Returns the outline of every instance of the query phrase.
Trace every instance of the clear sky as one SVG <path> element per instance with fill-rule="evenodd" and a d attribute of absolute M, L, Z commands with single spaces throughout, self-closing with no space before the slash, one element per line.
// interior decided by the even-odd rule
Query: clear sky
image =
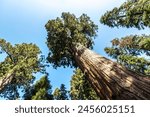
<path fill-rule="evenodd" d="M 36 43 L 40 48 L 43 54 L 47 56 L 48 50 L 48 49 L 45 43 L 47 35 L 46 31 L 44 27 L 48 20 L 53 19 L 57 17 L 60 17 L 62 12 L 68 12 L 73 13 L 77 16 L 79 16 L 83 13 L 85 13 L 99 26 L 98 35 L 95 41 L 94 51 L 95 51 L 100 54 L 107 57 L 107 56 L 104 51 L 105 47 L 110 45 L 110 41 L 115 38 L 118 37 L 122 37 L 133 34 L 142 34 L 147 33 L 147 35 L 150 31 L 149 29 L 143 30 L 139 30 L 132 28 L 133 29 L 121 28 L 110 28 L 101 24 L 100 24 L 99 20 L 101 15 L 105 13 L 107 10 L 111 10 L 112 8 L 120 6 L 125 0 L 0 0 L 0 38 L 3 38 L 13 44 L 24 43 L 22 42 L 31 43 Z M 70 81 L 73 71 L 73 69 L 67 68 L 59 68 L 56 70 L 51 67 L 46 70 L 48 71 L 50 75 L 49 77 L 53 86 L 53 89 L 60 86 L 61 83 L 64 83 L 69 90 Z M 2 56 L 1 55 L 0 60 L 2 60 Z"/>

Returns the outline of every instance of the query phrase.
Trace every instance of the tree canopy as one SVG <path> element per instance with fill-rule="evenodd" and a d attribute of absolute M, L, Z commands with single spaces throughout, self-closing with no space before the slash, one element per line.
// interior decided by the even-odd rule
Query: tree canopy
<path fill-rule="evenodd" d="M 68 94 L 68 90 L 67 92 L 66 88 L 64 84 L 61 84 L 60 89 L 58 88 L 56 88 L 53 94 L 55 100 L 68 100 L 69 99 Z"/>
<path fill-rule="evenodd" d="M 130 35 L 132 36 L 128 36 L 121 39 L 117 39 L 117 38 L 112 40 L 111 43 L 112 43 L 112 47 L 106 47 L 105 49 L 106 53 L 114 59 L 118 60 L 116 61 L 123 65 L 129 69 L 138 73 L 140 73 L 146 75 L 150 75 L 150 60 L 148 59 L 150 55 L 150 36 L 142 35 L 144 36 Z"/>
<path fill-rule="evenodd" d="M 48 34 L 47 41 L 47 45 L 50 51 L 47 58 L 50 63 L 56 68 L 57 67 L 64 66 L 72 66 L 70 67 L 76 66 L 76 64 L 73 58 L 72 54 L 74 54 L 72 48 L 74 46 L 78 43 L 82 44 L 83 45 L 88 48 L 92 48 L 93 46 L 93 39 L 96 35 L 96 32 L 98 28 L 97 25 L 94 24 L 86 14 L 82 14 L 78 19 L 74 14 L 66 13 L 62 13 L 62 14 L 61 18 L 57 17 L 57 18 L 53 20 L 49 20 L 45 26 Z"/>
<path fill-rule="evenodd" d="M 52 87 L 49 80 L 48 81 L 48 76 L 44 76 L 39 80 L 34 84 L 34 85 L 27 89 L 26 90 L 24 95 L 24 99 L 27 100 L 52 100 L 53 98 L 52 91 Z"/>
<path fill-rule="evenodd" d="M 118 27 L 120 26 L 129 28 L 130 27 L 134 27 L 139 29 L 143 29 L 145 27 L 149 27 L 150 29 L 150 0 L 128 0 L 122 4 L 119 8 L 115 7 L 113 10 L 109 11 L 108 11 L 102 16 L 100 20 L 101 22 L 102 23 L 111 27 Z"/>
<path fill-rule="evenodd" d="M 30 44 L 23 43 L 21 44 L 17 44 L 13 45 L 3 39 L 0 39 L 0 51 L 5 57 L 4 61 L 0 62 L 0 72 L 1 90 L 1 95 L 2 93 L 5 97 L 14 98 L 18 98 L 19 94 L 17 89 L 20 88 L 27 87 L 34 79 L 33 73 L 36 73 L 42 71 L 43 66 L 42 65 L 40 62 L 38 55 L 41 53 L 39 48 L 34 44 L 30 43 Z M 5 78 L 6 79 L 7 79 L 7 75 L 11 74 L 12 78 L 8 78 L 9 82 L 8 82 L 4 85 Z M 4 53 L 6 54 L 3 54 Z"/>

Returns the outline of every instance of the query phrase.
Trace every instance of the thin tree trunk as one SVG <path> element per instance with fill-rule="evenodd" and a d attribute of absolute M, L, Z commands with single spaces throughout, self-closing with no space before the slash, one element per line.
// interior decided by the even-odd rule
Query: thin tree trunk
<path fill-rule="evenodd" d="M 96 92 L 98 96 L 99 94 L 100 99 L 125 99 L 123 100 L 129 99 L 127 100 L 136 99 L 150 99 L 150 78 L 137 75 L 137 74 L 128 70 L 122 66 L 117 63 L 110 60 L 97 54 L 94 52 L 86 48 L 80 44 L 76 44 L 78 45 L 73 47 L 74 55 L 75 60 L 80 69 L 83 71 L 94 89 Z"/>
<path fill-rule="evenodd" d="M 2 78 L 0 78 L 0 91 L 3 90 L 6 85 L 10 84 L 14 76 L 14 73 L 13 72 L 9 72 L 7 75 Z"/>

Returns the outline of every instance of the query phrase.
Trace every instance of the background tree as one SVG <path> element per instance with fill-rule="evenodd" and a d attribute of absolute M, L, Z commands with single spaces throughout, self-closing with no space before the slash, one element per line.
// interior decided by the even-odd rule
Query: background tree
<path fill-rule="evenodd" d="M 86 80 L 85 76 L 79 68 L 75 70 L 71 80 L 70 96 L 72 100 L 95 100 L 100 99 L 97 95 L 96 93 L 91 86 L 91 85 L 87 79 Z"/>
<path fill-rule="evenodd" d="M 60 92 L 60 89 L 58 88 L 57 87 L 54 91 L 53 96 L 55 100 L 60 100 L 60 94 L 61 96 Z"/>
<path fill-rule="evenodd" d="M 112 40 L 112 47 L 109 47 L 105 48 L 106 53 L 113 58 L 117 60 L 117 62 L 118 62 L 123 65 L 127 68 L 129 69 L 145 75 L 150 75 L 150 60 L 148 60 L 148 59 L 150 55 L 150 36 L 145 35 L 139 36 L 135 35 L 131 35 L 123 38 L 119 40 L 117 38 Z M 130 27 L 134 27 L 139 29 L 143 29 L 146 27 L 150 27 L 150 19 L 149 21 L 150 13 L 150 0 L 128 0 L 128 1 L 122 4 L 119 8 L 115 8 L 111 11 L 107 11 L 101 18 L 100 22 L 111 27 L 118 27 L 120 26 L 129 28 Z"/>
<path fill-rule="evenodd" d="M 56 88 L 53 94 L 55 100 L 68 100 L 69 99 L 68 96 L 68 90 L 67 92 L 66 88 L 64 84 L 61 84 L 60 89 L 58 88 Z"/>
<path fill-rule="evenodd" d="M 4 61 L 0 62 L 0 90 L 1 96 L 3 96 L 10 99 L 14 99 L 19 98 L 18 88 L 19 90 L 19 88 L 23 89 L 29 86 L 29 85 L 35 78 L 32 73 L 36 73 L 42 71 L 44 66 L 41 63 L 38 57 L 39 54 L 41 53 L 39 49 L 36 45 L 31 43 L 29 44 L 24 43 L 22 44 L 15 44 L 14 46 L 7 42 L 3 39 L 0 39 L 0 47 L 1 55 L 2 53 L 5 57 Z"/>
<path fill-rule="evenodd" d="M 27 100 L 52 100 L 53 98 L 52 91 L 52 87 L 49 80 L 48 81 L 48 76 L 46 76 L 48 75 L 44 76 L 39 80 L 32 86 L 28 89 L 27 88 L 24 95 L 24 99 Z"/>
<path fill-rule="evenodd" d="M 132 35 L 130 36 L 128 36 L 121 39 L 117 39 L 117 38 L 112 40 L 111 43 L 112 43 L 112 47 L 106 47 L 105 49 L 106 53 L 114 59 L 118 60 L 116 61 L 123 65 L 127 68 L 138 73 L 140 73 L 144 75 L 149 75 L 150 77 L 150 60 L 148 59 L 150 55 L 150 36 L 142 35 L 143 36 Z M 142 56 L 144 57 L 141 57 Z"/>
<path fill-rule="evenodd" d="M 140 76 L 127 70 L 127 69 L 120 65 L 106 58 L 101 56 L 90 50 L 93 46 L 93 41 L 92 39 L 96 36 L 97 26 L 92 22 L 88 16 L 84 14 L 77 18 L 73 14 L 67 13 L 62 13 L 62 17 L 61 18 L 57 18 L 54 20 L 49 20 L 47 24 L 45 26 L 48 33 L 47 41 L 47 45 L 50 51 L 48 56 L 47 58 L 50 63 L 52 63 L 55 68 L 62 66 L 74 66 L 74 67 L 78 66 L 86 76 L 88 79 L 91 85 L 97 94 L 100 98 L 101 99 L 146 99 L 150 98 L 150 81 L 147 77 Z"/>
<path fill-rule="evenodd" d="M 150 27 L 150 0 L 127 0 L 127 2 L 124 2 L 119 8 L 115 7 L 113 10 L 109 11 L 108 11 L 102 16 L 100 20 L 101 22 L 102 23 L 111 27 L 118 27 L 120 26 L 129 28 L 130 27 L 134 27 L 139 29 L 143 29 L 145 27 Z"/>

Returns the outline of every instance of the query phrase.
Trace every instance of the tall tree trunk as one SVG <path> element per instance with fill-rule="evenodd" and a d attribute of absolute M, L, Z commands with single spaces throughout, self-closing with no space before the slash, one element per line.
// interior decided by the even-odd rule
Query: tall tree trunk
<path fill-rule="evenodd" d="M 150 78 L 148 77 L 144 77 L 137 74 L 128 70 L 122 66 L 117 63 L 110 60 L 97 54 L 94 52 L 86 48 L 80 44 L 77 44 L 77 45 L 73 47 L 74 55 L 75 60 L 80 69 L 83 71 L 94 89 L 96 92 L 98 96 L 99 94 L 100 99 L 125 99 L 123 100 L 129 99 L 127 100 L 136 99 L 150 99 Z"/>

